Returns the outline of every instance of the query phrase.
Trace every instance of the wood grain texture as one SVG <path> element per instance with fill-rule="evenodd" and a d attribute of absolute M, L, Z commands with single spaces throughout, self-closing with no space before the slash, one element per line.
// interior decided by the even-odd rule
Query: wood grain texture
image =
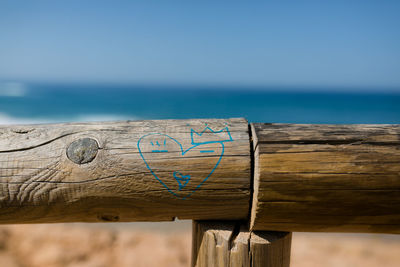
<path fill-rule="evenodd" d="M 290 267 L 291 244 L 292 238 L 292 233 L 288 232 L 256 231 L 251 233 L 250 244 L 250 252 L 251 266 L 266 267 Z"/>
<path fill-rule="evenodd" d="M 345 232 L 400 233 L 400 125 L 307 125 L 285 124 L 251 124 L 254 152 L 254 191 L 251 216 L 251 229 L 256 230 Z"/>
<path fill-rule="evenodd" d="M 192 267 L 289 267 L 290 263 L 291 233 L 279 232 L 249 232 L 248 227 L 238 222 L 199 221 L 193 221 L 192 256 Z"/>
<path fill-rule="evenodd" d="M 155 221 L 172 220 L 176 217 L 183 219 L 244 219 L 248 215 L 250 192 L 250 147 L 247 121 L 243 119 L 129 121 L 123 122 L 58 124 L 48 125 L 6 126 L 0 127 L 0 223 L 78 222 L 129 221 Z M 79 144 L 89 144 L 93 146 L 97 141 L 98 149 L 80 149 Z M 74 142 L 71 153 L 74 162 L 67 157 L 67 148 Z"/>

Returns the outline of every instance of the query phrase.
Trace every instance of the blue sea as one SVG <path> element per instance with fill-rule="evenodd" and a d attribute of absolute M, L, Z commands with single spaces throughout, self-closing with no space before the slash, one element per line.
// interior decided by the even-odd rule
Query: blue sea
<path fill-rule="evenodd" d="M 379 92 L 379 90 L 373 91 L 338 90 L 321 88 L 312 90 L 305 88 L 239 88 L 200 86 L 161 86 L 119 85 L 39 84 L 0 83 L 0 124 L 81 121 L 164 119 L 209 118 L 245 117 L 251 122 L 300 123 L 330 123 L 334 124 L 353 123 L 400 123 L 400 91 L 391 91 Z"/>

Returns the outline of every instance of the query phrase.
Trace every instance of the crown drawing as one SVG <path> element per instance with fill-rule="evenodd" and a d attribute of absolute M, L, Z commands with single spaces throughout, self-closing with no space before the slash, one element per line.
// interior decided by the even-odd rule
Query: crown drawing
<path fill-rule="evenodd" d="M 197 145 L 211 143 L 218 143 L 234 141 L 233 140 L 229 131 L 228 127 L 226 127 L 218 131 L 214 131 L 214 130 L 207 126 L 202 130 L 204 131 L 199 132 L 195 131 L 192 127 L 191 132 L 191 139 L 192 145 Z"/>

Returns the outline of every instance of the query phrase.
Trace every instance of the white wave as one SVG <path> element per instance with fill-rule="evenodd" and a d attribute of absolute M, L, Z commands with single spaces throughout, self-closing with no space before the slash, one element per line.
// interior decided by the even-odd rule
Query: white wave
<path fill-rule="evenodd" d="M 130 120 L 135 120 L 139 119 L 136 117 L 124 116 L 120 115 L 104 114 L 90 114 L 88 115 L 82 115 L 78 116 L 72 120 L 70 121 L 85 122 L 92 122 L 111 121 Z"/>
<path fill-rule="evenodd" d="M 36 119 L 24 118 L 20 118 L 12 117 L 6 114 L 2 113 L 0 113 L 0 125 L 4 125 L 23 124 L 34 124 L 52 122 L 49 120 L 43 119 Z"/>
<path fill-rule="evenodd" d="M 74 117 L 58 119 L 48 118 L 27 118 L 13 117 L 8 115 L 4 113 L 0 113 L 0 125 L 4 125 L 27 124 L 39 124 L 46 123 L 69 122 L 95 122 L 108 121 L 131 120 L 137 120 L 137 117 L 126 116 L 107 114 L 97 114 L 81 115 Z"/>
<path fill-rule="evenodd" d="M 28 90 L 27 86 L 25 84 L 17 82 L 0 82 L 0 96 L 11 97 L 22 97 L 26 95 Z"/>

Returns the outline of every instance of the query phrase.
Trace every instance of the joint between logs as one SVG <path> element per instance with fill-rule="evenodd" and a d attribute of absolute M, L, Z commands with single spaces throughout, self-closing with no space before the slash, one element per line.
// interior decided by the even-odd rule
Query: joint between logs
<path fill-rule="evenodd" d="M 249 190 L 250 194 L 249 206 L 249 210 L 247 218 L 249 223 L 251 220 L 251 216 L 253 203 L 254 185 L 254 163 L 255 155 L 253 145 L 253 140 L 252 129 L 251 124 L 248 124 L 249 141 L 250 149 L 250 186 Z"/>

